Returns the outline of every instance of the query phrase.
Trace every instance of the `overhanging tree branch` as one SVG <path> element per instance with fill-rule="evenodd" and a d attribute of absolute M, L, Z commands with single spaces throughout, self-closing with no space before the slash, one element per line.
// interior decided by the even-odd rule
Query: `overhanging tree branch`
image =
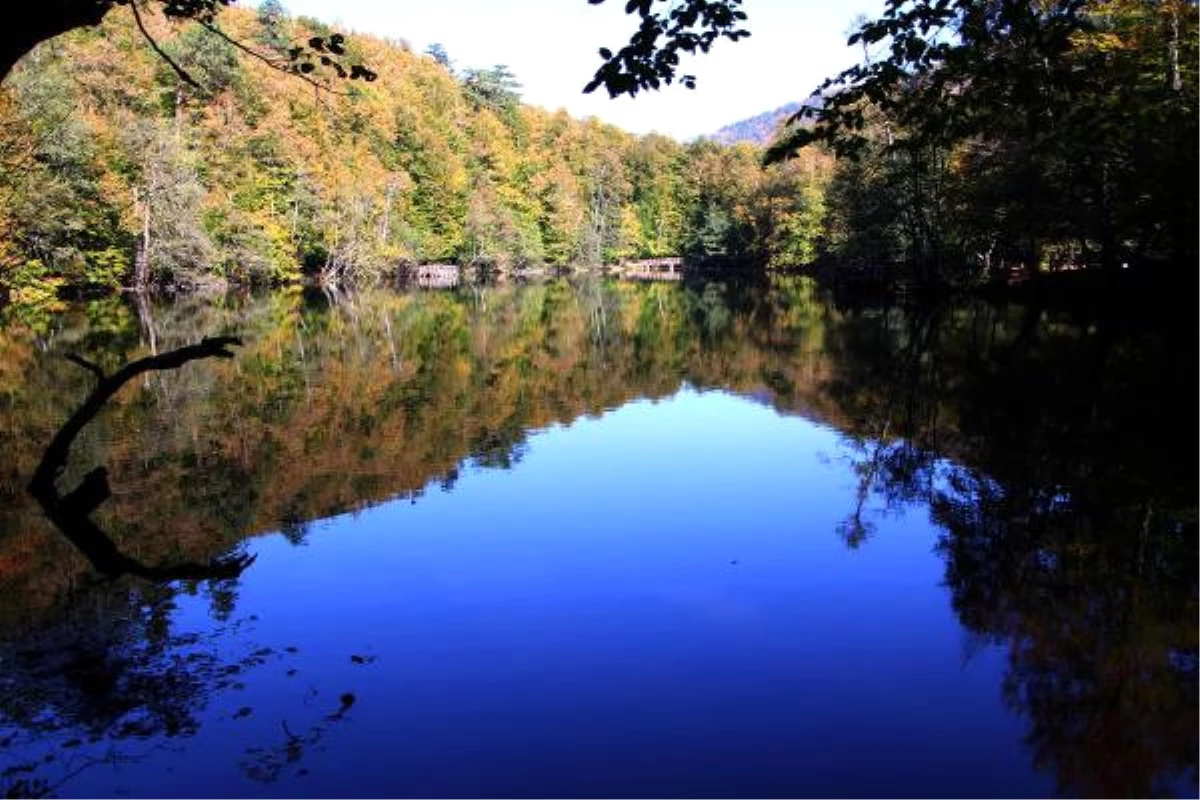
<path fill-rule="evenodd" d="M 286 62 L 270 59 L 220 30 L 215 23 L 222 10 L 235 0 L 38 0 L 30 3 L 21 2 L 0 27 L 0 81 L 5 80 L 18 60 L 40 43 L 74 30 L 98 25 L 109 10 L 117 5 L 129 5 L 138 30 L 154 52 L 188 85 L 199 90 L 204 90 L 188 71 L 168 55 L 146 28 L 142 10 L 155 6 L 169 20 L 197 22 L 239 49 L 281 71 L 299 77 L 317 88 L 332 91 L 329 87 L 313 79 L 322 67 L 329 68 L 339 79 L 373 81 L 378 77 L 374 71 L 360 63 L 343 63 L 339 57 L 346 54 L 345 37 L 337 32 L 324 36 L 312 36 L 288 49 Z"/>
<path fill-rule="evenodd" d="M 214 23 L 202 21 L 197 22 L 208 31 L 242 52 L 258 60 L 271 68 L 299 78 L 319 90 L 338 95 L 347 96 L 348 92 L 343 92 L 332 88 L 328 85 L 315 80 L 296 66 L 293 62 L 270 58 L 228 35 Z M 347 77 L 344 69 L 340 64 L 335 66 L 340 77 Z"/>
<path fill-rule="evenodd" d="M 640 25 L 627 44 L 615 53 L 608 48 L 601 48 L 599 53 L 604 62 L 583 90 L 587 94 L 603 85 L 612 98 L 624 94 L 635 96 L 639 91 L 658 88 L 675 82 L 681 53 L 707 53 L 717 40 L 724 38 L 734 41 L 750 36 L 750 32 L 741 27 L 748 17 L 740 8 L 742 0 L 682 0 L 670 3 L 664 11 L 658 11 L 656 4 L 666 0 L 627 0 L 625 7 L 626 13 L 639 15 Z M 677 78 L 686 88 L 695 88 L 696 77 L 686 74 Z M 600 4 L 606 0 L 587 0 L 592 5 Z"/>
<path fill-rule="evenodd" d="M 129 4 L 133 17 L 139 30 L 143 37 L 158 56 L 166 62 L 184 83 L 199 91 L 203 91 L 203 87 L 184 69 L 167 54 L 158 44 L 145 27 L 140 13 L 137 7 L 137 0 L 132 0 Z"/>
<path fill-rule="evenodd" d="M 66 355 L 67 360 L 71 361 L 96 375 L 98 381 L 104 381 L 106 377 L 102 369 L 94 363 L 76 354 L 72 353 Z"/>

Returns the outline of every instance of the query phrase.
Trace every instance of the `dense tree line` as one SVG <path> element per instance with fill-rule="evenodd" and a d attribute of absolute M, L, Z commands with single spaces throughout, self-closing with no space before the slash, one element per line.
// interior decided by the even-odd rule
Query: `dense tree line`
<path fill-rule="evenodd" d="M 863 46 L 863 62 L 825 82 L 789 133 L 773 146 L 771 157 L 785 157 L 813 141 L 826 144 L 843 156 L 830 194 L 829 251 L 841 260 L 908 264 L 925 280 L 976 276 L 989 270 L 1167 266 L 1194 277 L 1197 248 L 1197 5 L 1186 0 L 911 0 L 889 3 L 883 16 L 863 24 L 849 41 Z"/>
<path fill-rule="evenodd" d="M 280 284 L 308 278 L 338 285 L 392 276 L 404 264 L 445 261 L 503 269 L 531 266 L 592 265 L 650 256 L 811 259 L 829 161 L 824 155 L 763 171 L 758 150 L 630 135 L 593 119 L 581 121 L 519 103 L 519 81 L 503 66 L 457 70 L 442 48 L 418 55 L 403 43 L 358 36 L 344 45 L 347 59 L 371 64 L 379 80 L 347 82 L 323 91 L 252 58 L 203 26 L 145 17 L 169 62 L 147 48 L 125 15 L 110 15 L 101 25 L 42 44 L 16 68 L 0 90 L 0 281 L 15 300 L 49 301 L 67 291 L 105 291 L 120 287 L 198 287 L 213 283 Z M 270 1 L 255 13 L 230 8 L 222 13 L 223 31 L 261 51 L 285 53 L 291 40 L 334 36 L 317 20 L 290 18 Z"/>

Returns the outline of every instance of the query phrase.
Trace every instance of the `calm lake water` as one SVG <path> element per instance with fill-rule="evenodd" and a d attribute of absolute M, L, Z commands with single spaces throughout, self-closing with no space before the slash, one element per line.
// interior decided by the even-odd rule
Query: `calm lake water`
<path fill-rule="evenodd" d="M 838 306 L 801 278 L 750 286 L 578 282 L 332 297 L 294 293 L 141 306 L 110 299 L 43 316 L 9 312 L 0 334 L 0 788 L 67 796 L 904 796 L 1197 795 L 1197 361 L 1194 320 L 1173 329 L 1075 318 L 1031 307 L 958 304 L 919 311 Z M 222 333 L 244 338 L 233 360 L 206 359 L 133 379 L 82 429 L 58 488 L 64 496 L 100 465 L 112 491 L 89 516 L 134 574 L 104 577 L 25 490 L 56 430 L 87 398 L 94 377 L 64 357 L 75 353 L 107 369 Z M 234 566 L 225 579 L 153 580 L 154 573 L 219 558 Z"/>

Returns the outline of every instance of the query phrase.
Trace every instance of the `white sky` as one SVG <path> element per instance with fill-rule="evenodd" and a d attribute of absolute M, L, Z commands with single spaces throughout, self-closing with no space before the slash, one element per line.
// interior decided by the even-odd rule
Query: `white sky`
<path fill-rule="evenodd" d="M 710 133 L 722 126 L 796 100 L 803 100 L 824 78 L 855 62 L 857 52 L 845 46 L 846 32 L 857 13 L 875 17 L 882 11 L 883 0 L 744 0 L 751 36 L 736 43 L 722 40 L 707 54 L 683 60 L 680 72 L 696 74 L 699 86 L 693 91 L 676 85 L 630 98 L 610 99 L 601 87 L 588 96 L 581 92 L 601 62 L 597 50 L 604 45 L 615 51 L 626 43 L 636 26 L 636 17 L 624 14 L 624 0 L 611 0 L 594 7 L 585 0 L 282 0 L 289 12 L 318 18 L 349 32 L 355 31 L 408 40 L 419 53 L 436 41 L 445 47 L 458 68 L 507 64 L 523 85 L 523 101 L 551 109 L 564 108 L 575 117 L 595 116 L 638 134 L 654 130 L 683 140 Z"/>

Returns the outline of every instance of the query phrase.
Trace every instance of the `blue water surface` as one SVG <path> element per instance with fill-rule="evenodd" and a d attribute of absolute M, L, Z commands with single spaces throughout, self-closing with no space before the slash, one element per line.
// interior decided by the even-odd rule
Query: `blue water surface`
<path fill-rule="evenodd" d="M 209 700 L 196 734 L 82 770 L 61 789 L 75 795 L 202 796 L 1007 796 L 1051 794 L 1054 781 L 1033 769 L 1022 742 L 1023 724 L 1001 701 L 1005 653 L 968 637 L 951 609 L 927 509 L 865 510 L 875 528 L 867 546 L 848 548 L 837 527 L 855 506 L 857 483 L 841 434 L 797 416 L 786 416 L 743 396 L 684 387 L 666 401 L 642 401 L 531 434 L 523 458 L 508 471 L 466 467 L 454 487 L 319 522 L 298 547 L 277 533 L 250 541 L 257 559 L 237 588 L 240 625 L 212 643 L 227 656 L 262 646 L 273 654 Z M 209 602 L 201 592 L 178 600 L 177 627 L 202 631 L 209 625 Z"/>

